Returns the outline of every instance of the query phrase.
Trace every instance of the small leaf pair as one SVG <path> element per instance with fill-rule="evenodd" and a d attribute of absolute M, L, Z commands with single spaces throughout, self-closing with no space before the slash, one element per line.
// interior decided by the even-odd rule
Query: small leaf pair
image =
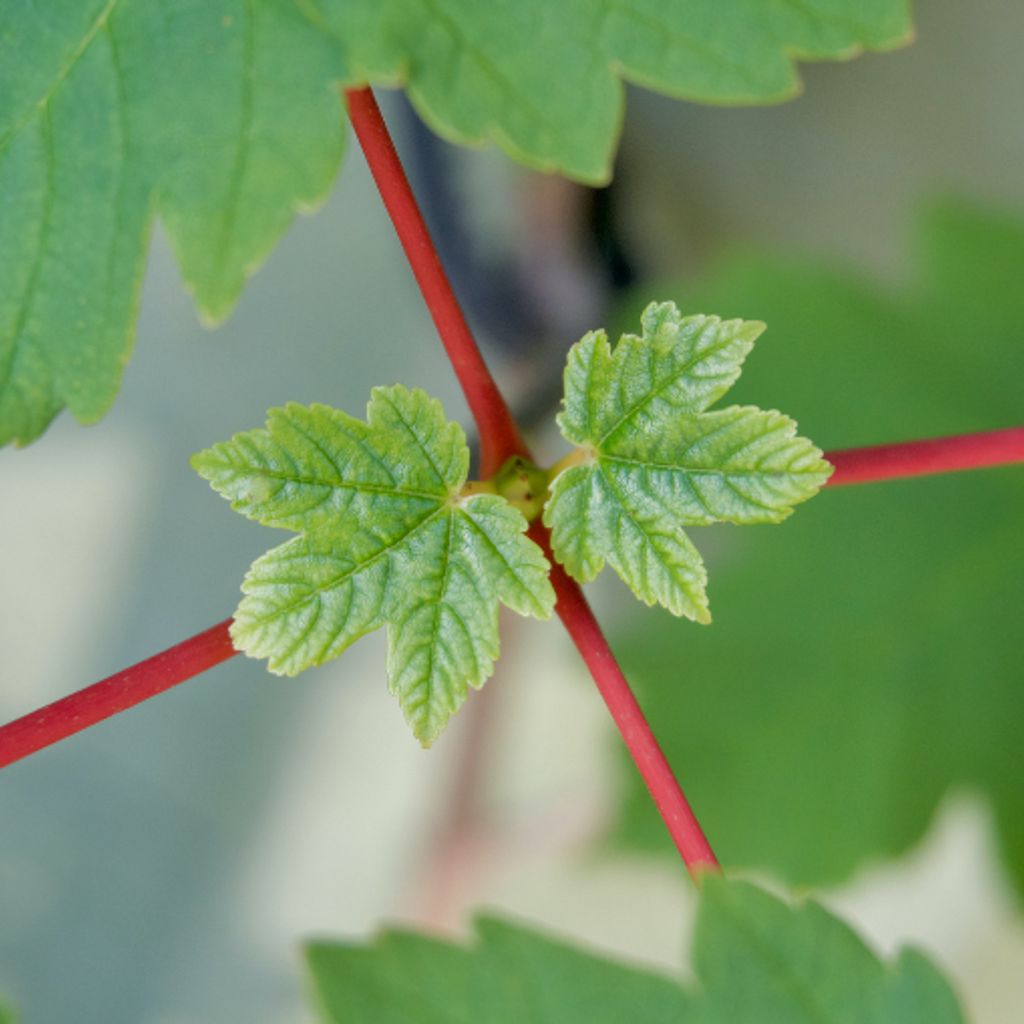
<path fill-rule="evenodd" d="M 447 421 L 437 400 L 397 385 L 374 389 L 365 423 L 323 405 L 271 409 L 266 428 L 250 431 L 194 456 L 193 465 L 238 511 L 266 525 L 297 531 L 299 535 L 256 560 L 247 575 L 231 632 L 235 644 L 251 656 L 267 658 L 270 671 L 291 675 L 335 657 L 363 634 L 387 626 L 389 681 L 417 738 L 429 746 L 466 698 L 468 686 L 482 687 L 498 654 L 498 604 L 538 618 L 549 618 L 555 600 L 543 551 L 525 536 L 527 520 L 505 497 L 468 483 L 469 453 L 462 427 Z M 544 514 L 556 558 L 580 581 L 592 579 L 607 561 L 642 600 L 703 622 L 709 621 L 704 563 L 681 527 L 719 522 L 777 522 L 824 484 L 830 470 L 815 447 L 795 434 L 795 423 L 778 413 L 743 407 L 705 412 L 731 386 L 763 325 L 701 316 L 682 318 L 671 303 L 647 308 L 641 336 L 625 335 L 613 351 L 602 331 L 589 334 L 570 351 L 560 429 L 578 448 L 555 470 Z"/>

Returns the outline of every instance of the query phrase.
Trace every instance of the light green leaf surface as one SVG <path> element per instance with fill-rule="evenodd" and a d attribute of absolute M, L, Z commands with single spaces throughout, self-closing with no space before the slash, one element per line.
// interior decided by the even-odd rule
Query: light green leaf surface
<path fill-rule="evenodd" d="M 617 1024 L 632 1020 L 655 1024 L 958 1024 L 963 1020 L 949 986 L 924 957 L 904 950 L 893 965 L 883 965 L 845 925 L 813 902 L 793 907 L 751 885 L 708 876 L 702 884 L 693 948 L 694 984 L 686 988 L 673 981 L 552 940 L 522 928 L 485 917 L 475 923 L 476 941 L 468 948 L 403 932 L 385 932 L 369 948 L 320 942 L 307 946 L 307 960 L 322 1021 L 328 1024 L 578 1024 Z"/>
<path fill-rule="evenodd" d="M 271 671 L 290 676 L 335 657 L 365 633 L 387 625 L 389 681 L 417 738 L 429 746 L 464 701 L 469 686 L 480 688 L 490 675 L 499 650 L 498 609 L 500 602 L 525 615 L 548 618 L 554 605 L 548 564 L 539 548 L 523 535 L 527 522 L 517 510 L 495 494 L 462 495 L 470 456 L 461 427 L 445 420 L 440 404 L 422 392 L 397 386 L 374 389 L 365 423 L 329 407 L 292 405 L 270 411 L 266 429 L 251 430 L 194 456 L 193 467 L 241 513 L 264 524 L 299 532 L 298 536 L 258 558 L 247 575 L 231 632 L 235 645 L 253 657 L 266 658 Z"/>
<path fill-rule="evenodd" d="M 831 471 L 818 449 L 795 433 L 797 424 L 779 413 L 744 407 L 705 411 L 731 387 L 764 324 L 706 316 L 681 317 L 673 303 L 652 304 L 643 312 L 641 336 L 625 334 L 612 351 L 604 331 L 587 334 L 570 352 L 565 377 L 564 409 L 557 419 L 565 437 L 580 447 L 581 461 L 560 473 L 553 481 L 545 515 L 556 557 L 577 580 L 589 581 L 608 563 L 642 600 L 704 623 L 709 621 L 704 562 L 682 527 L 724 522 L 743 524 L 778 522 L 821 487 Z"/>
<path fill-rule="evenodd" d="M 826 491 L 781 530 L 758 532 L 712 528 L 709 537 L 717 616 L 714 630 L 687 631 L 665 614 L 644 612 L 621 621 L 611 637 L 671 762 L 686 767 L 687 790 L 724 863 L 767 869 L 798 885 L 836 883 L 863 865 L 900 854 L 922 838 L 940 804 L 952 794 L 979 794 L 991 808 L 1002 856 L 1020 892 L 1024 887 L 1024 789 L 1021 785 L 1020 737 L 1024 731 L 1020 614 L 1024 604 L 1024 469 L 1005 468 Z M 1024 350 L 1017 341 L 1024 318 L 1024 220 L 949 204 L 928 217 L 917 251 L 925 257 L 925 279 L 897 294 L 822 261 L 772 254 L 733 260 L 700 287 L 691 287 L 687 302 L 739 314 L 757 312 L 772 325 L 736 388 L 741 401 L 771 394 L 829 449 L 998 428 L 1020 423 L 1024 400 Z M 676 855 L 630 764 L 622 773 L 625 802 L 618 837 L 632 845 Z"/>
<path fill-rule="evenodd" d="M 65 405 L 81 422 L 94 422 L 110 407 L 131 349 L 145 249 L 154 214 L 161 217 L 203 317 L 214 323 L 229 314 L 247 276 L 262 262 L 297 210 L 314 207 L 326 197 L 336 173 L 344 143 L 338 86 L 373 82 L 406 85 L 413 102 L 439 133 L 463 143 L 496 142 L 518 160 L 589 181 L 606 180 L 622 111 L 621 75 L 677 96 L 721 102 L 762 102 L 791 96 L 797 84 L 792 58 L 834 58 L 900 44 L 910 33 L 906 0 L 788 0 L 768 6 L 749 0 L 727 11 L 714 0 L 583 0 L 474 3 L 467 0 L 101 0 L 7 0 L 0 8 L 0 443 L 29 443 Z"/>

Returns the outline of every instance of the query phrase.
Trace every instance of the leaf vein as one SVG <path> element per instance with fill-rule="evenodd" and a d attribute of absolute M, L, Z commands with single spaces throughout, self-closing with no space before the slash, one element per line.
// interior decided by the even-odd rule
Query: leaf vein
<path fill-rule="evenodd" d="M 14 367 L 19 357 L 30 312 L 34 304 L 51 231 L 56 186 L 55 179 L 55 155 L 52 126 L 48 107 L 44 107 L 40 115 L 40 130 L 46 162 L 46 184 L 35 253 L 12 334 L 12 339 L 0 370 L 0 396 L 11 386 Z"/>

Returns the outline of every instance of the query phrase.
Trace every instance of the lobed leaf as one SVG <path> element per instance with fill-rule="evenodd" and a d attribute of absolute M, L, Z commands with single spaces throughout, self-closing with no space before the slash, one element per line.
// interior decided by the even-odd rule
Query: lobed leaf
<path fill-rule="evenodd" d="M 881 963 L 845 924 L 814 903 L 792 906 L 754 886 L 713 876 L 703 879 L 693 945 L 694 986 L 684 987 L 672 980 L 555 941 L 528 930 L 489 918 L 476 919 L 476 942 L 468 948 L 403 932 L 385 932 L 369 947 L 317 942 L 307 947 L 306 958 L 322 1020 L 330 1024 L 397 1024 L 408 1021 L 443 1024 L 485 1021 L 489 1024 L 613 1024 L 634 1019 L 656 1024 L 960 1024 L 963 1019 L 952 990 L 931 964 L 917 952 L 903 951 L 892 966 Z"/>
<path fill-rule="evenodd" d="M 266 658 L 271 671 L 290 676 L 335 657 L 368 631 L 388 627 L 388 679 L 417 738 L 429 746 L 466 698 L 468 686 L 479 687 L 490 677 L 499 648 L 498 607 L 502 602 L 522 614 L 547 618 L 555 601 L 543 552 L 524 535 L 526 521 L 516 509 L 494 494 L 461 495 L 468 471 L 469 453 L 461 427 L 446 420 L 440 404 L 420 391 L 397 386 L 373 389 L 366 423 L 327 407 L 291 405 L 270 411 L 266 428 L 240 434 L 193 457 L 193 467 L 240 512 L 267 525 L 301 533 L 257 559 L 243 582 L 243 595 L 230 632 L 236 645 L 251 656 Z"/>
<path fill-rule="evenodd" d="M 714 315 L 681 317 L 674 303 L 650 303 L 641 315 L 642 335 L 623 334 L 613 351 L 604 331 L 591 332 L 569 351 L 565 376 L 565 402 L 557 421 L 564 436 L 575 444 L 604 445 L 625 433 L 636 437 L 661 426 L 674 413 L 700 413 L 724 395 L 740 375 L 742 364 L 766 326 L 758 321 L 722 321 Z"/>
<path fill-rule="evenodd" d="M 716 0 L 565 0 L 559 3 L 478 4 L 467 0 L 436 0 L 428 5 L 411 0 L 320 0 L 316 17 L 342 44 L 353 75 L 370 80 L 404 83 L 415 106 L 439 133 L 462 143 L 497 142 L 510 155 L 540 169 L 564 173 L 591 183 L 606 183 L 624 106 L 620 77 L 686 99 L 723 103 L 765 103 L 792 98 L 800 89 L 793 59 L 844 59 L 865 48 L 887 50 L 910 40 L 909 5 L 903 0 L 812 0 L 786 0 L 770 6 L 747 0 L 725 11 Z"/>
<path fill-rule="evenodd" d="M 98 420 L 112 402 L 131 349 L 146 244 L 154 215 L 160 214 L 202 316 L 214 324 L 229 314 L 247 277 L 260 265 L 297 210 L 315 207 L 327 196 L 344 149 L 338 86 L 404 83 L 415 106 L 441 135 L 468 144 L 495 142 L 518 160 L 588 181 L 606 181 L 622 114 L 622 76 L 674 95 L 717 102 L 761 102 L 787 98 L 797 89 L 793 59 L 843 58 L 863 47 L 885 50 L 909 38 L 908 0 L 786 0 L 769 6 L 749 0 L 729 12 L 714 0 L 581 0 L 472 3 L 467 0 L 222 0 L 214 5 L 204 0 L 7 0 L 0 8 L 0 444 L 30 442 L 65 405 L 83 423 Z"/>
<path fill-rule="evenodd" d="M 707 576 L 701 557 L 681 527 L 722 522 L 744 524 L 780 521 L 824 484 L 831 470 L 818 449 L 796 434 L 796 423 L 779 413 L 744 407 L 705 411 L 733 385 L 763 324 L 705 316 L 681 317 L 673 303 L 649 305 L 642 315 L 642 335 L 624 335 L 612 351 L 603 332 L 588 333 L 570 352 L 565 377 L 565 401 L 557 422 L 566 438 L 580 446 L 580 460 L 553 479 L 545 516 L 556 557 L 581 582 L 594 578 L 607 561 L 640 599 L 701 622 L 711 621 L 705 590 Z"/>

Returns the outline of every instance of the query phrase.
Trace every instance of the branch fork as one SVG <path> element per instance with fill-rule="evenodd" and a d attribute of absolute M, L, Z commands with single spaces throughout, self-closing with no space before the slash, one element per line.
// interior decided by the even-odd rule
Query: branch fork
<path fill-rule="evenodd" d="M 372 92 L 365 87 L 345 92 L 349 113 L 374 178 L 480 432 L 482 481 L 468 482 L 461 494 L 501 493 L 531 521 L 529 534 L 547 554 L 558 599 L 556 610 L 591 673 L 685 863 L 694 878 L 719 864 L 578 584 L 570 578 L 552 556 L 548 532 L 539 519 L 549 483 L 560 473 L 593 455 L 583 448 L 576 448 L 547 471 L 537 467 L 474 340 L 432 242 Z M 238 654 L 230 640 L 229 619 L 102 681 L 0 727 L 0 768 L 136 705 Z M 827 487 L 1024 462 L 1024 426 L 995 431 L 824 453 L 836 469 Z"/>

